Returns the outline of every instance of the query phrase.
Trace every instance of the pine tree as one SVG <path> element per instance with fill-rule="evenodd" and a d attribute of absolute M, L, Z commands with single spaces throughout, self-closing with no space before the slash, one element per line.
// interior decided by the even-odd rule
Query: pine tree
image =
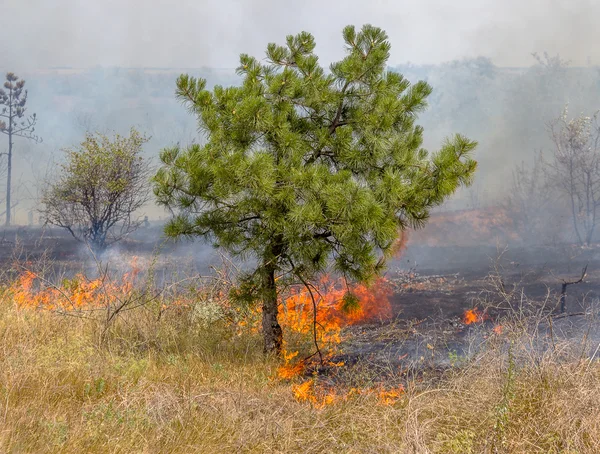
<path fill-rule="evenodd" d="M 424 225 L 431 208 L 439 205 L 461 185 L 470 184 L 477 164 L 468 156 L 477 144 L 460 135 L 446 141 L 439 152 L 430 155 L 422 146 L 423 129 L 414 123 L 432 89 L 424 81 L 411 85 L 402 75 L 385 70 L 391 47 L 383 30 L 366 24 L 358 33 L 352 25 L 343 30 L 347 56 L 330 66 L 329 74 L 318 64 L 313 36 L 306 32 L 287 37 L 286 46 L 268 44 L 266 65 L 243 53 L 237 73 L 244 78 L 240 86 L 206 88 L 206 81 L 181 74 L 177 82 L 177 95 L 196 116 L 207 143 L 166 149 L 161 152 L 162 165 L 153 181 L 158 202 L 177 213 L 166 227 L 168 236 L 203 236 L 236 256 L 255 258 L 258 266 L 241 281 L 238 296 L 262 303 L 264 346 L 266 352 L 280 352 L 283 334 L 278 321 L 278 289 L 291 282 L 308 282 L 329 268 L 350 280 L 368 282 L 382 271 L 401 230 Z"/>
<path fill-rule="evenodd" d="M 0 132 L 7 135 L 9 143 L 7 158 L 7 181 L 6 204 L 6 225 L 9 226 L 11 222 L 11 183 L 12 173 L 13 141 L 13 137 L 22 137 L 39 143 L 42 139 L 34 135 L 37 118 L 35 113 L 27 118 L 23 119 L 25 115 L 27 98 L 27 90 L 24 90 L 25 80 L 20 79 L 13 73 L 6 73 L 6 80 L 4 84 L 4 89 L 0 89 L 0 105 L 5 105 L 0 112 Z"/>

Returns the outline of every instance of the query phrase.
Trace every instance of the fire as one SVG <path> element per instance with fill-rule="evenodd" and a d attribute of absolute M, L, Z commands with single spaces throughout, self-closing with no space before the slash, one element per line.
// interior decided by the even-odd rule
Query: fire
<path fill-rule="evenodd" d="M 334 404 L 341 397 L 337 395 L 335 391 L 331 389 L 319 388 L 316 387 L 314 379 L 311 379 L 300 384 L 292 386 L 292 389 L 294 396 L 298 402 L 308 402 L 316 408 L 322 408 Z"/>
<path fill-rule="evenodd" d="M 317 308 L 316 320 L 317 324 L 319 341 L 328 344 L 336 344 L 340 342 L 340 332 L 343 327 L 361 322 L 387 318 L 391 317 L 391 305 L 388 299 L 392 292 L 391 288 L 386 279 L 379 279 L 371 289 L 361 284 L 349 288 L 356 302 L 348 307 L 346 295 L 348 290 L 342 280 L 333 280 L 328 275 L 321 279 L 317 292 L 313 291 Z M 290 295 L 283 299 L 280 311 L 280 318 L 282 326 L 294 332 L 306 334 L 312 332 L 314 321 L 313 301 L 309 291 L 304 288 L 298 287 L 290 290 Z"/>
<path fill-rule="evenodd" d="M 356 285 L 348 289 L 343 281 L 324 276 L 313 293 L 317 309 L 316 315 L 317 339 L 326 356 L 325 363 L 330 367 L 343 367 L 345 362 L 332 362 L 331 357 L 335 346 L 341 342 L 341 330 L 346 326 L 366 321 L 390 318 L 392 313 L 389 299 L 393 289 L 386 279 L 380 279 L 371 287 Z M 22 273 L 9 289 L 16 305 L 21 308 L 60 310 L 64 311 L 94 309 L 116 303 L 137 290 L 136 280 L 141 271 L 135 258 L 130 265 L 131 269 L 117 283 L 107 278 L 89 279 L 81 274 L 54 285 L 29 270 Z M 389 389 L 382 386 L 360 389 L 351 389 L 345 392 L 326 386 L 319 385 L 315 378 L 291 385 L 294 398 L 299 402 L 307 402 L 315 408 L 323 408 L 351 398 L 358 395 L 371 396 L 382 405 L 393 405 L 403 397 L 405 389 L 401 386 Z M 312 296 L 305 288 L 295 287 L 282 297 L 279 316 L 284 331 L 313 336 L 315 316 Z M 290 351 L 284 341 L 283 363 L 277 370 L 278 379 L 290 380 L 303 375 L 307 367 L 307 360 L 298 360 L 299 351 Z M 260 327 L 260 308 L 254 308 L 250 317 L 242 318 L 233 326 L 258 331 Z M 171 304 L 185 306 L 187 300 L 177 297 Z M 219 299 L 223 305 L 228 305 L 226 293 L 220 292 Z M 349 289 L 353 298 L 346 297 Z"/>
<path fill-rule="evenodd" d="M 304 360 L 293 364 L 286 363 L 278 368 L 278 372 L 277 374 L 279 378 L 284 379 L 291 379 L 295 377 L 300 376 L 304 372 L 305 366 Z"/>
<path fill-rule="evenodd" d="M 497 335 L 501 335 L 503 332 L 503 326 L 501 325 L 496 325 L 493 329 L 493 333 Z"/>
<path fill-rule="evenodd" d="M 374 396 L 380 405 L 390 406 L 398 402 L 405 394 L 404 386 L 400 385 L 393 388 L 386 388 L 381 385 L 368 388 L 352 388 L 341 394 L 331 388 L 319 387 L 313 378 L 304 382 L 292 386 L 292 391 L 297 402 L 306 402 L 319 409 L 334 404 L 338 402 L 345 401 L 355 396 Z"/>
<path fill-rule="evenodd" d="M 360 322 L 391 317 L 391 306 L 388 299 L 393 290 L 385 279 L 380 279 L 371 289 L 361 284 L 350 287 L 354 303 L 348 306 L 345 296 L 348 290 L 344 282 L 324 276 L 313 291 L 317 308 L 316 321 L 314 316 L 312 296 L 304 287 L 292 288 L 288 293 L 282 296 L 279 316 L 281 325 L 286 332 L 312 336 L 315 320 L 317 328 L 317 340 L 322 348 L 334 346 L 341 342 L 340 333 L 343 327 Z M 39 308 L 64 311 L 93 309 L 115 303 L 136 291 L 136 285 L 141 269 L 135 256 L 130 264 L 130 271 L 125 273 L 116 281 L 106 277 L 91 279 L 84 275 L 80 274 L 56 284 L 50 282 L 30 271 L 23 272 L 9 288 L 13 300 L 18 307 Z M 241 313 L 235 324 L 235 328 L 258 332 L 260 328 L 260 307 L 255 307 L 250 315 Z M 285 359 L 286 367 L 281 370 L 281 375 L 288 376 L 301 373 L 302 369 L 301 365 L 292 365 L 295 354 L 291 352 Z M 226 294 L 219 294 L 218 301 L 229 309 L 234 310 L 228 303 Z M 179 297 L 170 300 L 170 305 L 178 305 Z"/>
<path fill-rule="evenodd" d="M 395 388 L 387 390 L 385 389 L 380 389 L 377 394 L 379 401 L 382 405 L 392 405 L 396 403 L 403 395 L 405 391 L 403 386 L 401 385 Z"/>
<path fill-rule="evenodd" d="M 312 342 L 316 339 L 326 364 L 330 367 L 341 367 L 343 362 L 334 363 L 330 360 L 342 340 L 341 333 L 344 327 L 365 321 L 379 320 L 391 317 L 391 306 L 389 298 L 393 291 L 387 279 L 379 279 L 371 288 L 361 284 L 348 287 L 344 281 L 325 276 L 315 286 L 312 296 L 306 288 L 297 286 L 282 295 L 279 314 L 280 322 L 285 333 Z M 43 309 L 65 312 L 70 311 L 81 311 L 118 306 L 121 302 L 136 296 L 140 288 L 138 277 L 141 270 L 135 258 L 130 264 L 130 271 L 122 274 L 122 278 L 114 281 L 105 276 L 93 280 L 81 274 L 54 284 L 28 270 L 22 273 L 9 288 L 14 303 L 20 308 Z M 239 334 L 243 331 L 260 332 L 260 307 L 254 307 L 249 314 L 231 305 L 227 297 L 227 292 L 221 292 L 217 299 L 229 315 L 232 326 Z M 279 379 L 290 380 L 303 375 L 309 365 L 306 360 L 298 358 L 299 352 L 289 348 L 288 343 L 283 344 L 283 361 L 276 374 Z M 196 299 L 173 294 L 171 300 L 159 300 L 161 312 L 173 307 L 192 307 Z M 326 392 L 319 400 L 326 403 L 336 399 Z"/>
<path fill-rule="evenodd" d="M 291 379 L 295 377 L 300 376 L 304 372 L 305 366 L 305 361 L 302 360 L 292 364 L 292 360 L 298 355 L 299 351 L 289 352 L 284 348 L 283 352 L 283 356 L 284 364 L 278 368 L 277 375 L 280 379 Z"/>
<path fill-rule="evenodd" d="M 314 380 L 309 380 L 297 385 L 292 385 L 292 390 L 296 399 L 299 401 L 306 401 L 314 399 L 313 389 L 314 389 Z"/>
<path fill-rule="evenodd" d="M 137 263 L 137 258 L 134 256 L 130 264 L 131 270 L 123 275 L 122 279 L 117 283 L 112 281 L 105 276 L 97 279 L 89 279 L 81 273 L 70 279 L 65 279 L 59 284 L 53 284 L 41 277 L 30 271 L 24 271 L 10 287 L 11 294 L 16 305 L 21 308 L 38 308 L 63 311 L 93 309 L 117 302 L 121 297 L 130 295 L 134 288 L 135 281 L 141 270 Z"/>
<path fill-rule="evenodd" d="M 479 311 L 477 307 L 475 307 L 475 308 L 467 310 L 463 315 L 463 323 L 467 324 L 467 325 L 479 322 L 481 322 L 485 320 L 485 315 L 483 312 Z"/>
<path fill-rule="evenodd" d="M 381 278 L 370 289 L 364 285 L 356 285 L 350 288 L 351 298 L 348 298 L 348 290 L 343 280 L 335 280 L 328 276 L 324 276 L 312 294 L 304 287 L 292 288 L 282 300 L 279 316 L 281 324 L 285 332 L 312 336 L 316 325 L 316 339 L 319 345 L 332 354 L 336 345 L 341 342 L 341 331 L 343 327 L 366 321 L 391 318 L 391 305 L 388 298 L 392 293 L 392 289 L 387 280 Z M 289 379 L 300 375 L 304 372 L 306 364 L 303 360 L 295 364 L 291 361 L 299 352 L 289 352 L 284 348 L 283 358 L 285 363 L 278 369 L 278 378 Z M 313 296 L 317 310 L 315 319 Z"/>
<path fill-rule="evenodd" d="M 56 286 L 48 285 L 40 278 L 30 271 L 26 271 L 21 275 L 11 287 L 14 302 L 20 307 L 42 308 L 54 310 L 59 309 L 69 310 L 70 309 L 83 309 L 88 307 L 97 306 L 100 298 L 100 293 L 103 283 L 101 279 L 91 280 L 87 280 L 83 275 L 78 275 L 74 278 L 69 280 L 64 280 L 61 284 Z"/>

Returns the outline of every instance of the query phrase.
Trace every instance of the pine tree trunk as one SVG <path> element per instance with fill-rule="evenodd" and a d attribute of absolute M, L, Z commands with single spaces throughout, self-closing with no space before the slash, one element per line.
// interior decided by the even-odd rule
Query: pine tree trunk
<path fill-rule="evenodd" d="M 278 321 L 278 304 L 277 291 L 275 279 L 275 266 L 272 264 L 265 264 L 265 272 L 263 287 L 262 327 L 264 340 L 264 352 L 267 354 L 273 353 L 280 355 L 282 348 L 282 329 Z"/>
<path fill-rule="evenodd" d="M 10 226 L 11 220 L 11 182 L 12 160 L 12 139 L 11 126 L 9 126 L 9 145 L 7 165 L 7 181 L 6 204 L 6 226 Z"/>

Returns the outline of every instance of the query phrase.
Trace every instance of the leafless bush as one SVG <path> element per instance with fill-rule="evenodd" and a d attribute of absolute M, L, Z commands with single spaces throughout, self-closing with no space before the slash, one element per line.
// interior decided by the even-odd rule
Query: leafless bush
<path fill-rule="evenodd" d="M 554 185 L 549 179 L 547 170 L 548 164 L 540 151 L 534 158 L 533 164 L 529 166 L 524 162 L 514 168 L 511 183 L 507 197 L 503 205 L 514 224 L 515 229 L 523 241 L 529 244 L 555 243 L 560 237 L 564 222 L 563 218 L 565 210 Z"/>
<path fill-rule="evenodd" d="M 597 113 L 590 117 L 582 115 L 569 120 L 567 108 L 565 107 L 563 114 L 549 125 L 549 129 L 554 146 L 553 158 L 548 167 L 549 173 L 549 181 L 567 201 L 570 208 L 574 231 L 580 245 L 590 245 L 593 241 L 600 205 L 600 125 Z"/>

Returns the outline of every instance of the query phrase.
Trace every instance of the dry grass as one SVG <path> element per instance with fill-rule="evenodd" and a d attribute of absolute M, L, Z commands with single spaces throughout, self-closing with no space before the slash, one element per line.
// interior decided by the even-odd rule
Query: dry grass
<path fill-rule="evenodd" d="M 358 395 L 318 409 L 294 398 L 290 384 L 273 378 L 278 364 L 260 354 L 260 341 L 255 334 L 236 335 L 220 322 L 204 326 L 193 321 L 184 310 L 159 319 L 145 316 L 144 308 L 124 314 L 112 328 L 101 348 L 97 341 L 98 326 L 91 321 L 27 309 L 16 309 L 9 299 L 0 304 L 0 451 L 8 453 L 34 452 L 188 453 L 195 452 L 310 452 L 513 453 L 600 453 L 600 364 L 567 355 L 546 354 L 533 357 L 515 340 L 507 354 L 509 337 L 490 346 L 474 360 L 433 382 L 408 382 L 406 396 L 391 406 L 381 405 L 373 395 Z"/>

